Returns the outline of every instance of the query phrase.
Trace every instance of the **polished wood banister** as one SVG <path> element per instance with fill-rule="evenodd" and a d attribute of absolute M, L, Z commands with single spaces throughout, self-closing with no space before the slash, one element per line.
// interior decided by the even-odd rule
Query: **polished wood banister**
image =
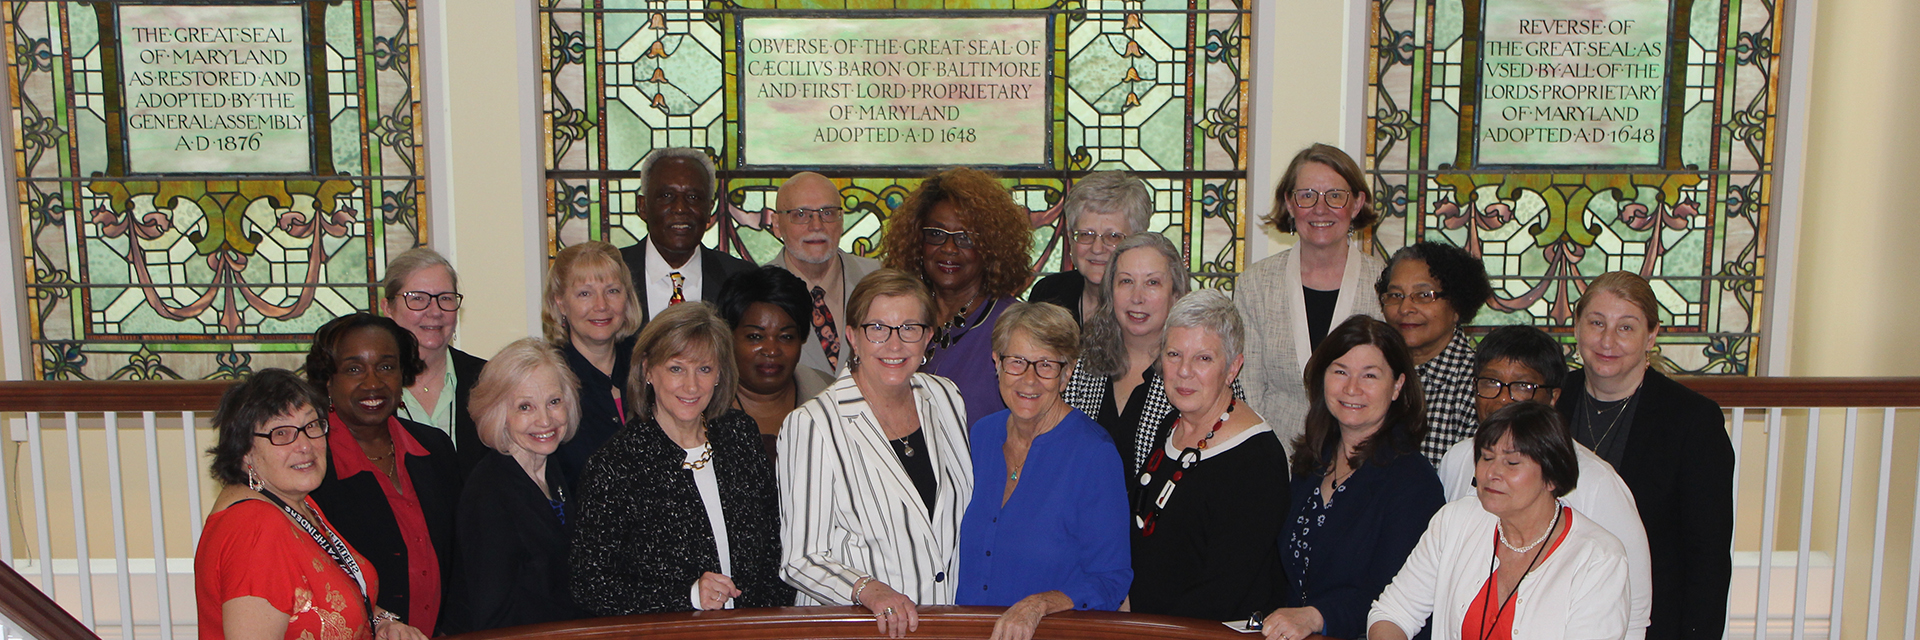
<path fill-rule="evenodd" d="M 6 381 L 0 383 L 0 412 L 68 412 L 212 411 L 217 408 L 222 395 L 235 381 Z"/>
<path fill-rule="evenodd" d="M 793 607 L 659 614 L 592 619 L 507 628 L 454 636 L 460 640 L 621 640 L 632 638 L 655 640 L 782 640 L 800 638 L 829 640 L 882 639 L 871 613 L 863 608 L 836 606 L 832 607 Z M 1036 630 L 1034 640 L 1256 640 L 1261 636 L 1236 632 L 1219 623 L 1187 618 L 1088 611 L 1072 611 L 1046 616 Z M 1002 609 L 987 607 L 920 606 L 919 628 L 906 636 L 911 640 L 981 640 L 989 638 Z M 1330 640 L 1316 634 L 1308 640 Z"/>
<path fill-rule="evenodd" d="M 1815 377 L 1680 376 L 1675 379 L 1693 390 L 1714 400 L 1724 408 L 1741 407 L 1920 407 L 1920 378 Z"/>
<path fill-rule="evenodd" d="M 29 582 L 5 563 L 0 563 L 0 613 L 19 626 L 24 636 L 41 640 L 100 640 L 98 636 L 56 603 L 48 598 Z"/>

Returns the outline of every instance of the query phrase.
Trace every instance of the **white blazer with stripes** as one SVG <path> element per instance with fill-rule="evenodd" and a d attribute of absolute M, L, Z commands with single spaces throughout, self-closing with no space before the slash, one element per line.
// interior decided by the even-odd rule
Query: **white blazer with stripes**
<path fill-rule="evenodd" d="M 850 373 L 788 415 L 778 438 L 777 475 L 780 483 L 782 579 L 798 589 L 798 605 L 853 604 L 850 592 L 858 579 L 869 575 L 924 605 L 954 604 L 959 530 L 973 486 L 964 401 L 950 379 L 917 372 L 910 380 L 938 485 L 932 518 Z"/>

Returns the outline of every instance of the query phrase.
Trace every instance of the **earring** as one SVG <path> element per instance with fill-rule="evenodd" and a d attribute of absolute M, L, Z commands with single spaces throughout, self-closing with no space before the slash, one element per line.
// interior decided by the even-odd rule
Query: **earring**
<path fill-rule="evenodd" d="M 930 361 L 930 357 L 923 354 L 921 365 L 923 367 L 927 365 Z"/>
<path fill-rule="evenodd" d="M 259 478 L 255 469 L 251 464 L 247 464 L 246 467 L 248 478 L 248 488 L 257 492 L 263 492 L 264 486 Z"/>
<path fill-rule="evenodd" d="M 848 364 L 849 370 L 853 370 L 859 367 L 861 360 L 857 354 L 850 354 L 848 357 Z"/>

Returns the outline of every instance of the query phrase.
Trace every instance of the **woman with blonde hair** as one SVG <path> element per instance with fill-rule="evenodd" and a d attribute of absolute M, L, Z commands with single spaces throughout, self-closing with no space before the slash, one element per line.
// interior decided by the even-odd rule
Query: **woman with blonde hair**
<path fill-rule="evenodd" d="M 577 381 L 558 351 L 542 339 L 524 338 L 505 346 L 482 371 L 472 395 L 477 416 L 477 436 L 488 448 L 468 478 L 456 514 L 456 553 L 464 572 L 458 588 L 463 590 L 453 622 L 460 633 L 545 622 L 571 620 L 582 616 L 569 594 L 567 559 L 572 522 L 579 510 L 556 465 L 549 464 L 549 457 L 577 431 Z"/>
<path fill-rule="evenodd" d="M 568 487 L 575 484 L 592 454 L 624 425 L 624 400 L 634 336 L 645 320 L 628 268 L 617 249 L 605 242 L 587 242 L 567 247 L 556 256 L 545 279 L 542 303 L 542 329 L 546 340 L 558 348 L 578 382 L 578 430 L 574 438 L 562 444 L 555 454 Z"/>
<path fill-rule="evenodd" d="M 670 306 L 650 321 L 635 343 L 627 403 L 633 417 L 590 461 L 579 482 L 580 512 L 571 555 L 573 596 L 584 609 L 601 616 L 729 608 L 785 606 L 794 603 L 794 590 L 780 580 L 779 506 L 772 468 L 764 453 L 755 421 L 746 412 L 731 407 L 737 383 L 732 331 L 707 302 L 688 302 Z"/>

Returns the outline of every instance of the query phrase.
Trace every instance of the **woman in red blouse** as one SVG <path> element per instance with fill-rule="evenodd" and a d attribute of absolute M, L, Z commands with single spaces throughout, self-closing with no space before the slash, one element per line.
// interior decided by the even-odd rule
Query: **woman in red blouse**
<path fill-rule="evenodd" d="M 208 518 L 195 557 L 195 585 L 201 640 L 424 640 L 425 635 L 373 604 L 367 595 L 378 590 L 378 578 L 366 559 L 346 544 L 307 494 L 320 485 L 326 466 L 328 424 L 315 411 L 325 400 L 293 373 L 280 369 L 267 369 L 227 391 L 212 421 L 219 438 L 212 450 L 211 475 L 225 485 Z"/>

